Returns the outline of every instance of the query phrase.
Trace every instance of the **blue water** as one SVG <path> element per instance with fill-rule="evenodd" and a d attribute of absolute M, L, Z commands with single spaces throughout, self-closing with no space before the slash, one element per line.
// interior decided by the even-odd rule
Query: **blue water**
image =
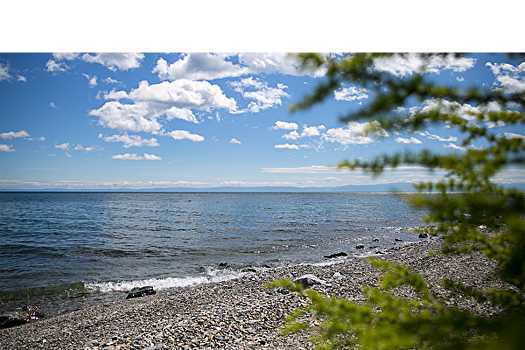
<path fill-rule="evenodd" d="M 412 210 L 405 198 L 388 193 L 7 193 L 0 193 L 0 301 L 4 309 L 16 302 L 74 297 L 128 290 L 135 286 L 150 284 L 159 289 L 231 278 L 239 275 L 245 267 L 264 268 L 323 260 L 323 256 L 342 251 L 352 256 L 371 254 L 370 246 L 378 246 L 372 250 L 388 248 L 400 243 L 395 238 L 408 242 L 418 240 L 416 234 L 408 230 L 421 224 L 422 213 Z M 366 244 L 364 251 L 354 248 L 360 243 Z"/>

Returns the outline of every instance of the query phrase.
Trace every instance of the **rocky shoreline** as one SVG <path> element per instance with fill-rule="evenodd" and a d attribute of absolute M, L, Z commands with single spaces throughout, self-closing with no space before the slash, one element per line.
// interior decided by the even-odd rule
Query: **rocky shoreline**
<path fill-rule="evenodd" d="M 265 284 L 281 278 L 293 279 L 308 274 L 314 275 L 326 283 L 312 287 L 326 295 L 333 295 L 364 303 L 363 286 L 378 283 L 379 273 L 364 258 L 345 258 L 328 263 L 308 264 L 254 272 L 236 279 L 190 287 L 174 288 L 143 297 L 102 304 L 54 317 L 44 319 L 21 326 L 0 330 L 0 349 L 175 349 L 313 349 L 304 335 L 280 336 L 279 329 L 284 323 L 286 316 L 306 302 L 295 293 L 283 293 L 279 290 L 263 288 Z M 494 277 L 495 262 L 477 254 L 445 257 L 439 254 L 427 255 L 441 247 L 441 239 L 434 238 L 406 246 L 381 257 L 387 260 L 400 262 L 419 273 L 438 297 L 448 297 L 447 292 L 436 282 L 446 277 L 480 289 L 509 287 Z M 448 300 L 452 304 L 489 316 L 499 311 L 491 303 L 478 304 L 468 297 L 456 297 Z M 399 290 L 400 295 L 414 297 L 409 290 Z"/>

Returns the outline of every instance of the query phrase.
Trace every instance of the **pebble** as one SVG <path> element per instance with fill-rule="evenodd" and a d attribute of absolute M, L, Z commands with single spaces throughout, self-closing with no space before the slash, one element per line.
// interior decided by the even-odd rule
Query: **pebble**
<path fill-rule="evenodd" d="M 47 318 L 21 326 L 0 330 L 0 349 L 36 348 L 41 349 L 142 349 L 314 349 L 304 334 L 280 335 L 279 330 L 284 324 L 286 316 L 297 308 L 306 305 L 306 300 L 299 297 L 296 293 L 263 288 L 265 284 L 281 278 L 296 278 L 306 275 L 312 275 L 326 283 L 312 286 L 321 294 L 342 297 L 358 303 L 366 302 L 362 292 L 365 285 L 374 286 L 379 280 L 380 272 L 363 258 L 350 258 L 329 264 L 303 264 L 296 266 L 258 271 L 252 275 L 228 281 L 159 291 L 154 295 L 102 305 L 97 305 L 58 316 Z M 450 278 L 475 288 L 482 289 L 510 287 L 494 277 L 496 262 L 478 254 L 445 257 L 439 254 L 431 255 L 426 254 L 441 247 L 441 239 L 434 239 L 404 246 L 380 256 L 381 259 L 400 262 L 419 273 L 438 297 L 448 298 L 449 294 L 438 282 L 441 278 Z M 473 299 L 465 297 L 456 297 L 448 300 L 449 304 L 490 316 L 501 311 L 489 303 L 479 304 Z M 401 288 L 395 293 L 409 298 L 415 296 L 410 290 Z"/>

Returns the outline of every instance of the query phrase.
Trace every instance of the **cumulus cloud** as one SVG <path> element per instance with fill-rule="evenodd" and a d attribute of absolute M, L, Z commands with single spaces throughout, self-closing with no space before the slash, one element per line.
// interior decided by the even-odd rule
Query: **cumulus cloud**
<path fill-rule="evenodd" d="M 307 137 L 321 136 L 321 131 L 325 130 L 325 126 L 324 125 L 316 126 L 310 126 L 310 127 L 305 124 L 304 126 L 303 124 L 303 130 L 301 134 L 300 134 L 296 131 L 295 130 L 289 133 L 282 136 L 283 138 L 287 139 L 296 140 L 300 138 Z"/>
<path fill-rule="evenodd" d="M 427 137 L 428 139 L 437 140 L 443 142 L 457 142 L 458 140 L 458 138 L 453 136 L 450 136 L 447 138 L 442 137 L 438 135 L 431 134 L 427 131 L 423 132 L 417 132 L 419 135 Z"/>
<path fill-rule="evenodd" d="M 53 57 L 57 60 L 73 60 L 77 58 L 79 54 L 77 53 L 71 53 L 63 52 L 61 53 L 53 53 Z"/>
<path fill-rule="evenodd" d="M 291 145 L 287 143 L 285 144 L 281 144 L 275 145 L 275 148 L 282 149 L 294 149 L 298 150 L 300 148 L 296 145 Z"/>
<path fill-rule="evenodd" d="M 15 150 L 11 148 L 12 146 L 13 145 L 1 144 L 0 145 L 0 152 L 15 152 Z"/>
<path fill-rule="evenodd" d="M 411 143 L 416 144 L 422 144 L 422 141 L 419 140 L 413 137 L 412 137 L 409 139 L 399 137 L 394 140 L 398 143 L 411 144 Z"/>
<path fill-rule="evenodd" d="M 209 53 L 189 53 L 171 64 L 161 57 L 158 61 L 152 72 L 157 73 L 160 79 L 169 80 L 185 79 L 196 80 L 209 80 L 225 78 L 237 77 L 250 74 L 259 74 L 264 73 L 268 74 L 303 75 L 305 74 L 297 69 L 298 65 L 294 58 L 284 53 L 247 53 L 231 54 Z M 317 77 L 325 75 L 325 69 L 320 69 L 310 74 Z M 238 64 L 233 63 L 236 57 Z"/>
<path fill-rule="evenodd" d="M 525 139 L 525 135 L 517 134 L 515 133 L 505 132 L 504 135 L 505 138 L 509 139 L 518 138 Z"/>
<path fill-rule="evenodd" d="M 444 145 L 443 148 L 450 148 L 458 150 L 464 151 L 467 150 L 463 147 L 457 146 L 456 144 L 450 143 L 448 145 Z"/>
<path fill-rule="evenodd" d="M 472 123 L 478 123 L 479 121 L 478 116 L 483 115 L 486 123 L 487 127 L 491 128 L 505 126 L 503 122 L 494 123 L 489 120 L 488 113 L 498 113 L 505 112 L 497 102 L 490 102 L 486 105 L 475 107 L 469 104 L 460 104 L 454 101 L 450 102 L 446 100 L 431 99 L 423 101 L 422 107 L 415 107 L 409 110 L 412 114 L 417 112 L 424 114 L 436 110 L 442 113 L 454 114 Z"/>
<path fill-rule="evenodd" d="M 144 155 L 143 156 L 139 156 L 138 157 L 136 153 L 130 154 L 131 153 L 127 153 L 125 154 L 112 156 L 112 159 L 127 160 L 160 160 L 163 158 L 150 154 L 144 153 Z"/>
<path fill-rule="evenodd" d="M 150 112 L 147 103 L 123 104 L 116 101 L 112 101 L 104 104 L 101 108 L 90 111 L 89 114 L 94 116 L 99 117 L 99 125 L 120 131 L 148 132 L 151 133 L 158 132 L 162 129 L 162 125 L 157 120 L 157 115 L 150 115 Z"/>
<path fill-rule="evenodd" d="M 27 80 L 27 78 L 23 76 L 18 75 L 17 80 L 18 81 L 22 82 L 26 82 Z"/>
<path fill-rule="evenodd" d="M 371 126 L 369 122 L 362 123 L 354 122 L 350 122 L 346 127 L 342 128 L 336 128 L 327 130 L 325 134 L 322 135 L 322 139 L 325 141 L 335 143 L 339 143 L 345 146 L 352 145 L 367 144 L 375 142 L 375 141 L 371 136 L 386 136 L 390 135 L 384 130 L 380 129 L 372 135 L 370 136 L 364 136 L 364 132 Z"/>
<path fill-rule="evenodd" d="M 87 153 L 95 151 L 100 149 L 96 146 L 92 146 L 84 147 L 80 144 L 76 144 L 78 145 L 74 148 L 74 150 L 85 151 Z"/>
<path fill-rule="evenodd" d="M 98 63 L 104 66 L 113 71 L 120 70 L 127 70 L 136 68 L 140 67 L 141 62 L 144 58 L 144 54 L 140 53 L 99 53 L 93 56 L 89 54 L 85 54 L 81 57 L 84 61 L 92 63 Z"/>
<path fill-rule="evenodd" d="M 56 145 L 55 144 L 55 148 L 64 150 L 68 150 L 70 145 L 69 143 L 62 143 L 64 144 Z"/>
<path fill-rule="evenodd" d="M 522 63 L 517 67 L 507 63 L 501 63 L 501 64 L 488 62 L 485 66 L 489 66 L 496 78 L 495 86 L 503 88 L 505 92 L 512 93 L 519 93 L 525 90 L 525 62 Z"/>
<path fill-rule="evenodd" d="M 50 59 L 46 64 L 46 71 L 51 72 L 62 72 L 68 69 L 70 68 L 65 64 L 66 63 L 60 62 L 58 63 L 53 60 Z"/>
<path fill-rule="evenodd" d="M 230 141 L 230 143 L 235 144 L 241 144 L 241 142 L 234 138 L 233 137 Z"/>
<path fill-rule="evenodd" d="M 4 65 L 1 62 L 0 65 L 0 81 L 7 80 L 11 79 L 12 77 L 9 73 L 9 67 Z"/>
<path fill-rule="evenodd" d="M 235 91 L 240 93 L 246 99 L 254 100 L 248 105 L 247 110 L 239 111 L 235 113 L 243 113 L 248 111 L 254 114 L 266 109 L 282 105 L 281 97 L 290 97 L 290 95 L 283 90 L 288 87 L 282 84 L 278 84 L 277 88 L 269 87 L 266 82 L 261 81 L 258 79 L 253 79 L 253 76 L 236 82 L 230 82 L 229 85 L 233 87 Z"/>
<path fill-rule="evenodd" d="M 374 60 L 374 69 L 386 72 L 399 77 L 409 76 L 415 73 L 421 73 L 425 72 L 439 74 L 441 70 L 451 70 L 455 72 L 463 72 L 474 67 L 477 59 L 462 57 L 446 57 L 432 56 L 427 60 L 420 55 L 415 53 L 412 53 L 404 56 L 397 54 L 395 54 L 389 57 L 382 57 Z"/>
<path fill-rule="evenodd" d="M 114 135 L 105 137 L 101 134 L 99 134 L 98 138 L 103 138 L 107 142 L 120 142 L 124 143 L 123 147 L 128 148 L 133 146 L 138 147 L 146 146 L 153 147 L 161 145 L 158 143 L 156 138 L 146 139 L 142 139 L 142 137 L 138 135 L 129 135 L 126 133 L 121 135 Z"/>
<path fill-rule="evenodd" d="M 237 108 L 234 98 L 227 98 L 218 85 L 213 85 L 205 81 L 178 80 L 171 82 L 163 82 L 159 84 L 149 85 L 147 81 L 142 81 L 137 88 L 128 93 L 121 91 L 113 91 L 105 96 L 114 99 L 127 98 L 133 101 L 133 104 L 125 104 L 115 101 L 105 103 L 101 108 L 90 111 L 90 115 L 99 117 L 99 125 L 123 131 L 141 131 L 153 133 L 161 130 L 162 126 L 157 119 L 164 114 L 167 120 L 180 119 L 195 123 L 199 123 L 191 110 L 194 109 L 209 112 L 213 109 L 226 109 L 233 113 Z"/>
<path fill-rule="evenodd" d="M 13 132 L 13 131 L 5 133 L 0 134 L 0 138 L 4 139 L 4 140 L 8 139 L 17 138 L 28 138 L 30 135 L 24 130 L 22 130 L 18 132 Z"/>
<path fill-rule="evenodd" d="M 335 99 L 339 101 L 349 101 L 360 100 L 368 98 L 368 93 L 367 95 L 368 90 L 363 88 L 359 88 L 354 86 L 347 88 L 343 87 L 339 90 L 334 90 Z"/>
<path fill-rule="evenodd" d="M 194 142 L 199 142 L 204 141 L 204 137 L 196 134 L 191 134 L 189 131 L 185 130 L 173 130 L 175 131 L 167 132 L 163 135 L 168 136 L 169 136 L 176 140 L 181 140 L 186 139 L 190 140 Z"/>
<path fill-rule="evenodd" d="M 295 130 L 298 128 L 298 124 L 289 122 L 277 121 L 276 123 L 275 121 L 275 126 L 271 127 L 270 130 Z"/>
<path fill-rule="evenodd" d="M 96 75 L 92 77 L 86 74 L 81 74 L 84 76 L 88 79 L 89 83 L 89 87 L 91 88 L 97 85 L 97 77 Z"/>
<path fill-rule="evenodd" d="M 179 79 L 200 80 L 210 80 L 223 78 L 240 76 L 248 73 L 248 68 L 235 65 L 231 62 L 225 61 L 223 57 L 219 57 L 218 55 L 209 53 L 189 53 L 179 60 L 171 64 L 162 58 L 159 59 L 156 66 L 152 72 L 157 73 L 160 79 L 164 79 L 175 80 Z"/>
<path fill-rule="evenodd" d="M 104 99 L 109 100 L 119 100 L 124 98 L 128 98 L 128 94 L 124 91 L 120 91 L 116 92 L 115 89 L 104 95 Z"/>

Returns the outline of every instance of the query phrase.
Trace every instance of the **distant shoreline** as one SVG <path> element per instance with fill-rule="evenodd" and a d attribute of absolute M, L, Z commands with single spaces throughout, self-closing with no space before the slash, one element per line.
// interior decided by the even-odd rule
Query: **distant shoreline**
<path fill-rule="evenodd" d="M 412 184 L 406 183 L 389 183 L 391 184 L 367 185 L 350 185 L 334 187 L 295 187 L 291 186 L 287 187 L 280 186 L 244 187 L 207 187 L 203 188 L 191 187 L 148 188 L 130 189 L 123 188 L 117 189 L 70 189 L 56 188 L 34 189 L 0 189 L 0 193 L 21 193 L 32 192 L 37 193 L 41 192 L 60 193 L 64 192 L 81 193 L 90 193 L 94 192 L 107 193 L 327 193 L 331 192 L 338 193 L 346 193 L 380 192 L 391 193 L 402 192 L 417 193 Z M 502 184 L 506 188 L 515 188 L 519 190 L 525 191 L 525 184 L 516 184 L 508 185 Z"/>

